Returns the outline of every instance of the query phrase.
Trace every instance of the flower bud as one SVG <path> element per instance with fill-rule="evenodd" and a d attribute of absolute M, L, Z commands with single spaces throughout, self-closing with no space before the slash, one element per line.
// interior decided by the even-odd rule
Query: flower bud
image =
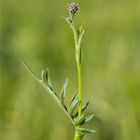
<path fill-rule="evenodd" d="M 74 15 L 79 9 L 79 8 L 78 4 L 74 3 L 71 3 L 68 5 L 68 9 L 70 13 Z"/>

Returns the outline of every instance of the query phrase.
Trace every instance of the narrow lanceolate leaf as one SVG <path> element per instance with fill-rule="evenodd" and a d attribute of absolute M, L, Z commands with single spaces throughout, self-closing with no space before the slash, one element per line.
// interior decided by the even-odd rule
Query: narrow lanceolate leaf
<path fill-rule="evenodd" d="M 49 71 L 48 68 L 45 72 L 44 69 L 41 74 L 41 79 L 42 77 L 43 82 L 49 86 L 53 86 L 51 85 L 51 81 L 49 75 Z"/>
<path fill-rule="evenodd" d="M 68 79 L 67 78 L 63 86 L 60 97 L 61 103 L 64 107 L 64 101 L 66 93 L 67 83 L 68 83 Z"/>
<path fill-rule="evenodd" d="M 44 74 L 45 73 L 43 69 L 41 72 L 41 78 L 44 83 L 46 83 L 46 80 Z"/>
<path fill-rule="evenodd" d="M 77 118 L 79 117 L 76 117 L 74 118 L 76 126 L 77 125 L 83 125 L 91 120 L 94 116 L 94 114 L 90 114 L 92 115 L 88 115 L 87 117 L 83 115 L 80 117 L 80 119 Z"/>
<path fill-rule="evenodd" d="M 45 85 L 47 85 L 48 88 L 53 91 L 53 89 L 50 81 L 49 70 L 47 69 L 46 71 L 42 70 L 41 75 L 41 77 Z"/>
<path fill-rule="evenodd" d="M 50 95 L 54 98 L 57 103 L 59 103 L 59 99 L 57 95 L 52 87 L 50 80 L 49 73 L 49 71 L 48 70 L 44 71 L 44 69 L 41 74 L 41 77 L 44 84 L 43 84 L 45 88 L 49 91 Z"/>
<path fill-rule="evenodd" d="M 82 112 L 84 112 L 88 106 L 89 104 L 89 102 L 88 102 L 82 106 Z M 74 118 L 78 116 L 78 111 L 74 116 Z"/>
<path fill-rule="evenodd" d="M 94 114 L 92 114 L 88 115 L 85 119 L 85 123 L 89 122 L 94 116 Z"/>
<path fill-rule="evenodd" d="M 79 46 L 80 44 L 81 43 L 84 32 L 84 29 L 81 29 L 78 42 Z"/>
<path fill-rule="evenodd" d="M 89 104 L 89 102 L 88 102 L 82 106 L 82 112 L 84 112 L 88 106 Z"/>
<path fill-rule="evenodd" d="M 85 121 L 85 116 L 83 114 L 81 117 L 76 119 L 75 124 L 76 125 L 83 125 Z"/>
<path fill-rule="evenodd" d="M 70 102 L 69 106 L 71 106 L 71 105 L 76 98 L 77 100 L 78 92 L 76 92 L 71 99 Z"/>
<path fill-rule="evenodd" d="M 72 116 L 76 108 L 78 103 L 78 99 L 76 98 L 74 98 L 74 99 L 71 103 L 68 109 L 68 111 L 70 115 L 71 116 Z"/>
<path fill-rule="evenodd" d="M 78 37 L 80 36 L 84 29 L 83 30 L 82 24 L 77 31 Z"/>
<path fill-rule="evenodd" d="M 85 128 L 78 128 L 77 131 L 84 133 L 94 133 L 96 131 L 91 129 Z"/>

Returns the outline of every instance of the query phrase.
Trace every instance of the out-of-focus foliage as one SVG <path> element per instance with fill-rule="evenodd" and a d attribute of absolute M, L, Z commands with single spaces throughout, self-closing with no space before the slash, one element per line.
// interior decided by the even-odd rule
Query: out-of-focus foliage
<path fill-rule="evenodd" d="M 42 69 L 49 68 L 53 83 L 56 91 L 60 93 L 65 77 L 69 78 L 67 98 L 68 101 L 77 89 L 77 74 L 74 53 L 74 43 L 72 33 L 68 25 L 61 17 L 68 15 L 65 6 L 68 1 L 60 0 L 3 0 L 1 2 L 0 51 L 0 61 L 1 71 L 0 76 L 1 86 L 0 95 L 1 99 L 0 106 L 0 136 L 2 140 L 72 140 L 74 131 L 72 125 L 60 109 L 56 105 L 48 94 L 30 75 L 25 69 L 19 60 L 19 56 L 24 58 L 26 62 L 30 65 L 33 71 L 39 76 Z M 77 15 L 77 25 L 83 24 L 85 31 L 84 39 L 82 44 L 83 50 L 82 54 L 83 68 L 83 80 L 84 102 L 89 100 L 90 104 L 87 113 L 95 112 L 95 118 L 87 125 L 91 128 L 95 129 L 96 133 L 86 136 L 84 140 L 138 140 L 140 137 L 138 132 L 140 128 L 139 118 L 138 114 L 139 110 L 138 106 L 139 102 L 138 93 L 139 88 L 138 81 L 138 30 L 138 0 L 93 0 L 85 1 L 79 1 L 80 11 Z"/>

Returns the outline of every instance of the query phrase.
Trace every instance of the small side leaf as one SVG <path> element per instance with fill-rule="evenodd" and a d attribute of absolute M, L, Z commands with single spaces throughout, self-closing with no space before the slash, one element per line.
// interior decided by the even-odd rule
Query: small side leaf
<path fill-rule="evenodd" d="M 78 117 L 76 117 L 74 118 L 75 124 L 76 125 L 83 125 L 88 122 L 93 118 L 94 114 L 90 114 L 92 115 L 88 115 L 86 118 L 83 114 L 80 118 L 79 120 Z"/>
<path fill-rule="evenodd" d="M 42 70 L 41 77 L 44 83 L 48 85 L 48 86 L 52 86 L 51 83 L 50 77 L 49 74 L 49 70 L 47 68 L 46 71 Z"/>
<path fill-rule="evenodd" d="M 84 133 L 93 133 L 97 131 L 91 129 L 85 128 L 78 128 L 77 131 Z"/>
<path fill-rule="evenodd" d="M 94 114 L 92 114 L 88 115 L 85 119 L 85 123 L 89 122 L 94 116 Z"/>
<path fill-rule="evenodd" d="M 76 125 L 83 125 L 85 121 L 85 116 L 83 114 L 81 117 L 76 119 L 75 124 Z"/>
<path fill-rule="evenodd" d="M 41 78 L 44 83 L 46 83 L 45 80 L 46 82 L 44 75 L 44 70 L 42 70 L 41 73 Z"/>
<path fill-rule="evenodd" d="M 89 104 L 89 102 L 88 102 L 82 106 L 82 112 L 84 112 L 88 106 Z M 78 116 L 78 111 L 74 116 L 74 118 Z"/>
<path fill-rule="evenodd" d="M 78 94 L 78 92 L 76 92 L 71 99 L 70 102 L 69 106 L 71 106 L 72 102 L 77 98 Z"/>
<path fill-rule="evenodd" d="M 84 30 L 82 26 L 81 26 L 79 30 L 80 34 L 79 35 L 78 44 L 80 44 L 84 33 Z"/>
<path fill-rule="evenodd" d="M 82 106 L 82 112 L 84 112 L 85 111 L 89 104 L 89 102 L 86 103 L 86 104 Z"/>
<path fill-rule="evenodd" d="M 41 74 L 41 78 L 43 82 L 43 86 L 49 91 L 50 95 L 54 98 L 57 103 L 59 103 L 60 102 L 58 97 L 53 88 L 50 81 L 49 71 L 48 68 L 46 71 L 42 70 Z"/>
<path fill-rule="evenodd" d="M 74 98 L 70 105 L 68 109 L 68 111 L 71 117 L 73 114 L 73 113 L 75 110 L 77 106 L 78 102 L 77 98 Z"/>
<path fill-rule="evenodd" d="M 83 31 L 84 30 L 82 24 L 77 31 L 78 37 L 80 36 L 80 35 Z"/>
<path fill-rule="evenodd" d="M 63 86 L 60 97 L 61 103 L 64 107 L 64 101 L 66 93 L 67 83 L 68 83 L 68 79 L 67 78 Z"/>

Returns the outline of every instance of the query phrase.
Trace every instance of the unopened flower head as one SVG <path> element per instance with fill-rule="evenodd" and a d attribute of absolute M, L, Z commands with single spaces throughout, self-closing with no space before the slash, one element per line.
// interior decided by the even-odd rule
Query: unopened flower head
<path fill-rule="evenodd" d="M 71 3 L 68 5 L 68 9 L 70 13 L 74 15 L 79 9 L 79 8 L 78 4 L 74 3 Z"/>

